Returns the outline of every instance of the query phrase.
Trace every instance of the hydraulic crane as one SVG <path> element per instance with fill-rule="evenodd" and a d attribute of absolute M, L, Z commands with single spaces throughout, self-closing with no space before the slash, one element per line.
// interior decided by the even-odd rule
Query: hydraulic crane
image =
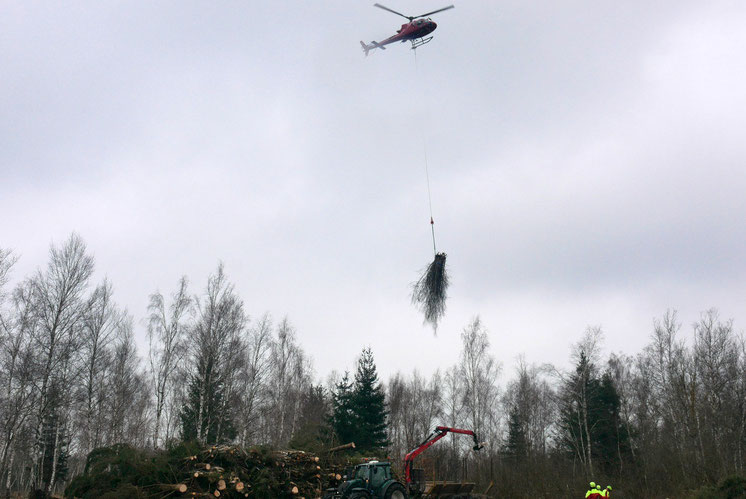
<path fill-rule="evenodd" d="M 474 441 L 473 451 L 478 451 L 484 448 L 485 443 L 480 443 L 475 432 L 471 430 L 460 429 L 442 426 L 438 426 L 420 445 L 406 455 L 404 459 L 405 477 L 406 484 L 408 489 L 412 489 L 412 482 L 413 480 L 412 473 L 414 458 L 419 455 L 449 433 L 462 434 L 471 436 Z"/>

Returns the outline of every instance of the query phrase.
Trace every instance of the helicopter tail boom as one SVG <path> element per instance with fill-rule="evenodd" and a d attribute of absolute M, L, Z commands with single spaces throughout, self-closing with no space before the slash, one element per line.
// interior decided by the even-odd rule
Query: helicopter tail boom
<path fill-rule="evenodd" d="M 384 50 L 387 49 L 382 45 L 375 41 L 371 41 L 370 45 L 366 45 L 363 41 L 360 41 L 361 46 L 366 56 L 368 55 L 370 50 L 377 48 Z"/>

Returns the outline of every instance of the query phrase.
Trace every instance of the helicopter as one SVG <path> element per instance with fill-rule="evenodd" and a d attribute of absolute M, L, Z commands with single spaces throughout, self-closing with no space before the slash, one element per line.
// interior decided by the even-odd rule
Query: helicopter
<path fill-rule="evenodd" d="M 427 16 L 454 8 L 454 4 L 440 9 L 417 16 L 407 16 L 391 9 L 380 4 L 376 3 L 374 6 L 408 19 L 408 23 L 402 25 L 396 34 L 380 42 L 373 41 L 369 44 L 359 41 L 366 56 L 367 56 L 370 50 L 377 48 L 385 50 L 385 45 L 400 41 L 403 43 L 408 40 L 412 43 L 412 50 L 431 41 L 434 36 L 427 36 L 437 28 L 437 24 Z"/>

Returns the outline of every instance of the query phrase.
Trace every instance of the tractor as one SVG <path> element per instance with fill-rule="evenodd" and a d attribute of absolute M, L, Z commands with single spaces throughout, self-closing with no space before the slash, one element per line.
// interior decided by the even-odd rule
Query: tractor
<path fill-rule="evenodd" d="M 439 482 L 425 482 L 423 469 L 413 469 L 414 458 L 423 452 L 448 433 L 464 434 L 472 436 L 474 440 L 473 450 L 478 451 L 484 447 L 484 443 L 479 443 L 474 431 L 438 426 L 420 445 L 406 455 L 404 459 L 405 483 L 396 480 L 391 471 L 391 463 L 387 462 L 371 461 L 357 465 L 347 472 L 344 483 L 335 488 L 328 489 L 322 499 L 389 499 L 434 498 L 442 497 L 468 499 L 475 496 L 470 495 L 475 483 Z"/>

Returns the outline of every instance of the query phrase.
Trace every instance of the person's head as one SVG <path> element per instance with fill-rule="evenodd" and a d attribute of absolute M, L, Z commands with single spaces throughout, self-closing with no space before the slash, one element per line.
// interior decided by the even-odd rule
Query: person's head
<path fill-rule="evenodd" d="M 607 485 L 606 489 L 610 491 L 612 490 L 612 487 L 609 485 Z"/>
<path fill-rule="evenodd" d="M 601 488 L 600 484 L 597 484 L 596 486 L 596 490 L 600 491 L 601 489 Z"/>
<path fill-rule="evenodd" d="M 596 486 L 595 482 L 590 482 L 590 484 L 589 484 L 591 489 L 594 489 Z"/>

